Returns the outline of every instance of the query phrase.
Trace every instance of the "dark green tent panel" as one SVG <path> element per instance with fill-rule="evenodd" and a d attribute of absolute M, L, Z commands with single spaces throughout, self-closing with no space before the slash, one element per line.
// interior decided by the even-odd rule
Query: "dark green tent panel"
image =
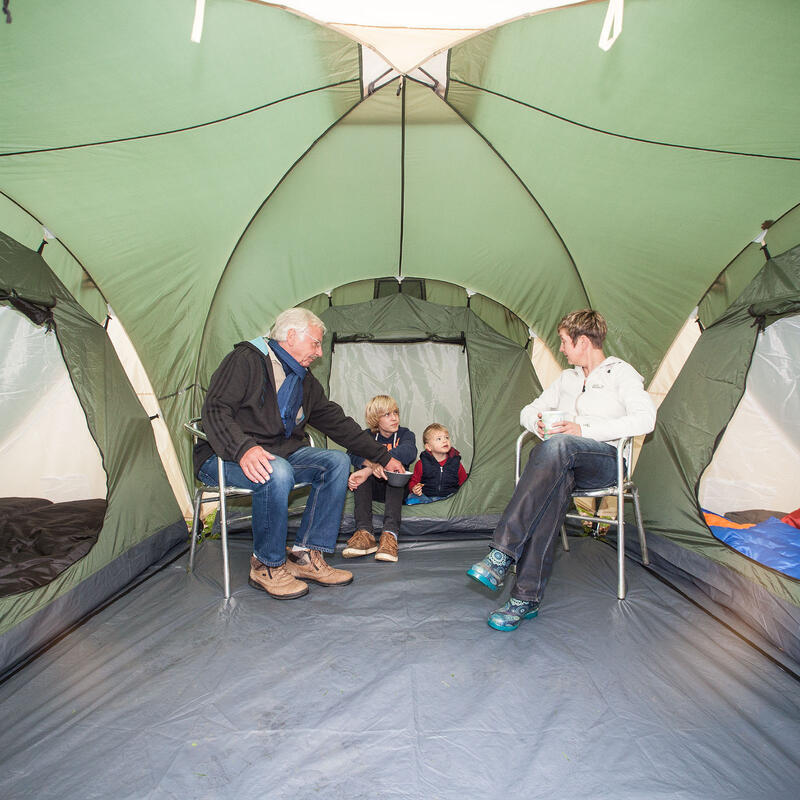
<path fill-rule="evenodd" d="M 667 565 L 678 569 L 700 585 L 710 597 L 728 607 L 796 659 L 800 659 L 800 583 L 744 557 L 715 539 L 701 517 L 698 496 L 699 483 L 744 392 L 751 359 L 761 326 L 786 314 L 797 314 L 800 309 L 800 245 L 768 261 L 729 309 L 704 331 L 659 411 L 655 432 L 643 450 L 636 472 L 647 531 L 654 533 L 652 549 Z M 772 463 L 772 470 L 784 470 L 786 465 Z M 794 506 L 789 511 L 800 504 L 800 494 Z"/>
<path fill-rule="evenodd" d="M 186 527 L 157 454 L 150 422 L 131 387 L 103 327 L 86 313 L 50 270 L 42 257 L 0 232 L 0 297 L 5 297 L 3 313 L 20 314 L 14 306 L 24 300 L 52 313 L 52 332 L 48 333 L 46 323 L 39 326 L 38 336 L 55 336 L 90 433 L 102 457 L 102 465 L 107 477 L 107 496 L 89 503 L 108 502 L 104 513 L 100 511 L 101 530 L 53 574 L 40 564 L 46 575 L 29 590 L 16 590 L 0 598 L 0 672 L 19 661 L 108 598 L 169 551 L 172 546 L 186 541 Z M 75 525 L 70 516 L 78 503 L 58 503 L 62 517 L 51 515 L 35 530 L 32 545 L 39 555 L 47 555 L 46 549 Z M 0 553 L 4 574 L 20 570 L 16 547 Z M 3 463 L 3 471 L 18 469 L 17 464 Z M 35 371 L 38 365 L 26 361 L 23 368 Z M 19 430 L 34 433 L 22 419 Z M 4 433 L 11 422 L 6 415 L 1 426 Z M 15 344 L 5 340 L 1 345 L 5 352 Z"/>
<path fill-rule="evenodd" d="M 327 327 L 325 353 L 312 370 L 327 388 L 330 380 L 331 364 L 342 349 L 336 345 L 344 339 L 359 343 L 448 342 L 467 355 L 468 379 L 464 385 L 438 385 L 434 375 L 416 375 L 424 393 L 439 394 L 442 413 L 462 407 L 454 400 L 463 400 L 472 419 L 471 463 L 467 465 L 470 476 L 455 496 L 429 505 L 403 508 L 403 528 L 410 531 L 429 532 L 452 530 L 474 531 L 492 529 L 510 497 L 513 486 L 515 440 L 519 433 L 519 410 L 541 391 L 527 350 L 503 336 L 481 320 L 471 309 L 439 305 L 401 294 L 354 305 L 334 306 L 320 314 Z M 387 393 L 395 395 L 399 401 L 404 395 L 402 384 L 378 385 L 365 393 L 359 409 L 352 409 L 355 419 L 363 417 L 363 405 L 372 394 Z M 451 416 L 419 423 L 415 429 L 418 449 L 422 449 L 422 435 L 425 423 L 437 421 L 451 428 L 459 421 Z M 368 365 L 357 354 L 353 357 L 368 371 Z M 457 437 L 453 446 L 462 449 Z M 331 399 L 339 400 L 333 391 Z"/>

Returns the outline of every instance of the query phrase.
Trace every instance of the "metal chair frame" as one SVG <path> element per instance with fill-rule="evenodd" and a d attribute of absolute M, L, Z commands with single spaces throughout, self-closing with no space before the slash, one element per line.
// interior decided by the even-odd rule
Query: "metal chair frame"
<path fill-rule="evenodd" d="M 617 597 L 624 600 L 626 593 L 625 570 L 624 566 L 625 552 L 624 500 L 629 500 L 633 502 L 635 516 L 638 532 L 643 565 L 649 565 L 649 557 L 639 503 L 638 489 L 629 476 L 629 466 L 631 461 L 634 437 L 625 437 L 617 442 L 617 478 L 615 484 L 598 489 L 581 489 L 576 487 L 572 493 L 572 498 L 585 497 L 598 498 L 613 496 L 617 498 L 617 519 L 595 516 L 589 516 L 571 512 L 566 514 L 565 519 L 587 521 L 616 526 L 618 533 L 618 580 Z M 526 430 L 516 439 L 516 452 L 515 485 L 519 482 L 522 446 L 525 438 L 536 435 Z M 564 550 L 568 552 L 569 548 L 565 524 L 561 525 L 561 536 Z"/>
<path fill-rule="evenodd" d="M 223 582 L 225 599 L 230 599 L 230 574 L 228 544 L 227 500 L 232 497 L 252 495 L 252 490 L 225 484 L 224 460 L 217 455 L 218 465 L 219 485 L 206 484 L 198 481 L 194 495 L 194 513 L 191 532 L 190 554 L 188 568 L 189 574 L 193 571 L 196 548 L 200 524 L 200 507 L 205 502 L 220 502 L 220 521 L 223 563 Z M 209 441 L 201 426 L 201 418 L 197 417 L 184 424 L 184 428 L 192 435 L 193 444 L 199 439 Z M 308 481 L 294 484 L 294 489 L 310 486 Z M 310 445 L 314 446 L 313 439 L 309 433 Z"/>

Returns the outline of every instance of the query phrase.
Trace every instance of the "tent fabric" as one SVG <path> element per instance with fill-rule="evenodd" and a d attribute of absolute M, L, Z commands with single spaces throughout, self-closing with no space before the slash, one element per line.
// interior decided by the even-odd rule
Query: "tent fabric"
<path fill-rule="evenodd" d="M 796 389 L 800 376 L 800 314 L 795 313 L 772 322 L 758 335 L 747 375 L 744 394 L 715 448 L 713 460 L 703 473 L 698 492 L 700 505 L 726 513 L 755 508 L 790 509 L 800 504 L 800 488 L 796 477 L 800 474 L 800 397 Z M 761 317 L 755 303 L 748 311 L 756 320 Z M 792 303 L 783 302 L 769 307 L 774 311 L 777 307 L 788 308 Z"/>
<path fill-rule="evenodd" d="M 797 204 L 800 182 L 797 104 L 785 103 L 785 87 L 800 84 L 794 37 L 800 9 L 792 0 L 769 0 L 768 5 L 722 1 L 656 0 L 628 5 L 624 34 L 607 53 L 596 47 L 607 4 L 566 7 L 510 23 L 451 49 L 446 100 L 423 84 L 400 79 L 363 98 L 359 46 L 340 34 L 280 9 L 242 0 L 208 4 L 201 44 L 188 41 L 186 8 L 154 0 L 100 4 L 79 0 L 66 6 L 41 1 L 26 3 L 3 28 L 0 147 L 1 228 L 35 249 L 44 223 L 55 235 L 54 268 L 71 288 L 82 280 L 81 266 L 118 314 L 144 363 L 180 453 L 181 425 L 198 408 L 201 387 L 233 342 L 261 334 L 280 310 L 350 281 L 387 274 L 428 277 L 460 284 L 509 308 L 556 350 L 555 321 L 574 308 L 592 304 L 610 319 L 609 347 L 649 378 L 686 317 L 721 271 L 751 240 L 765 218 L 779 219 Z M 165 318 L 181 328 L 180 338 L 164 333 Z"/>
<path fill-rule="evenodd" d="M 715 402 L 694 401 L 682 424 L 673 419 L 644 447 L 654 452 L 636 471 L 652 496 L 644 508 L 653 531 L 762 585 L 792 616 L 794 589 L 716 543 L 700 521 L 694 486 L 740 393 L 746 369 L 736 355 L 753 342 L 725 310 L 758 270 L 765 252 L 752 241 L 766 219 L 776 220 L 765 240 L 777 253 L 800 240 L 800 105 L 787 101 L 787 88 L 800 84 L 800 61 L 795 56 L 800 7 L 795 1 L 659 0 L 627 4 L 624 34 L 607 53 L 595 46 L 607 4 L 581 4 L 522 19 L 475 37 L 449 50 L 444 98 L 428 84 L 403 76 L 365 96 L 360 46 L 340 34 L 278 8 L 241 0 L 208 4 L 201 44 L 188 40 L 188 11 L 180 4 L 143 0 L 99 4 L 85 0 L 62 4 L 31 0 L 1 27 L 0 230 L 32 251 L 44 244 L 43 260 L 78 302 L 63 305 L 55 321 L 66 338 L 72 323 L 82 346 L 103 333 L 91 327 L 113 307 L 141 358 L 190 481 L 189 457 L 181 424 L 198 411 L 208 377 L 234 342 L 264 333 L 280 310 L 351 284 L 386 275 L 450 283 L 506 309 L 556 351 L 558 318 L 576 308 L 592 304 L 609 319 L 608 348 L 650 379 L 691 310 L 701 303 L 701 319 L 717 320 L 699 353 L 720 348 Z M 122 509 L 120 467 L 106 441 L 137 434 L 122 450 L 151 457 L 152 430 L 137 404 L 133 422 L 111 425 L 102 400 L 106 387 L 80 399 L 105 461 L 112 528 L 89 554 L 42 591 L 58 596 L 66 576 L 95 574 L 91 553 L 103 551 L 103 565 L 124 551 L 122 527 L 145 539 L 176 520 L 174 505 L 161 497 L 161 465 L 145 470 L 144 497 Z M 503 473 L 488 508 L 466 488 L 452 503 L 490 519 L 511 487 Z M 97 342 L 97 359 L 83 353 L 80 369 L 114 360 L 110 348 Z M 503 402 L 502 387 L 493 385 L 479 403 Z M 659 418 L 681 406 L 676 394 Z M 788 307 L 762 309 L 766 321 Z M 14 611 L 25 617 L 34 607 L 21 602 Z"/>
<path fill-rule="evenodd" d="M 509 499 L 513 486 L 515 440 L 519 433 L 519 409 L 542 391 L 526 350 L 495 331 L 469 309 L 439 305 L 400 294 L 355 305 L 332 306 L 320 315 L 326 326 L 324 354 L 311 368 L 324 387 L 329 387 L 332 364 L 338 356 L 335 341 L 344 339 L 357 342 L 426 340 L 433 343 L 463 338 L 466 351 L 468 378 L 464 385 L 438 387 L 438 402 L 443 409 L 451 408 L 458 414 L 459 403 L 466 400 L 471 409 L 472 425 L 472 457 L 467 480 L 455 495 L 435 503 L 403 508 L 402 530 L 432 533 L 457 530 L 473 531 L 493 528 Z M 377 393 L 398 394 L 402 400 L 404 389 L 394 374 L 395 385 L 378 385 L 364 400 Z M 422 448 L 423 427 L 416 431 L 418 448 Z M 457 394 L 459 398 L 448 401 L 448 394 Z M 366 368 L 362 357 L 358 357 L 362 369 Z M 458 439 L 453 444 L 460 450 Z"/>
<path fill-rule="evenodd" d="M 800 782 L 800 700 L 793 676 L 633 562 L 628 565 L 629 590 L 625 602 L 616 600 L 616 552 L 590 537 L 573 539 L 569 554 L 559 549 L 542 612 L 511 635 L 490 630 L 485 616 L 503 600 L 472 584 L 463 571 L 486 552 L 484 542 L 430 540 L 401 546 L 399 563 L 387 567 L 369 559 L 332 559 L 333 565 L 354 570 L 354 584 L 338 591 L 314 586 L 306 597 L 288 603 L 275 601 L 247 586 L 248 538 L 231 541 L 233 602 L 221 600 L 220 542 L 206 542 L 190 575 L 183 557 L 100 613 L 0 687 L 5 723 L 0 731 L 0 796 L 83 800 L 87 797 L 224 799 L 264 796 L 271 800 L 358 797 L 428 798 L 519 797 L 614 800 L 666 797 L 724 799 L 793 797 Z"/>
<path fill-rule="evenodd" d="M 700 480 L 724 431 L 742 397 L 759 330 L 750 310 L 756 306 L 766 314 L 789 308 L 800 295 L 800 245 L 769 260 L 739 298 L 716 322 L 704 331 L 676 381 L 659 410 L 655 431 L 644 447 L 637 469 L 645 528 L 653 535 L 652 549 L 670 563 L 703 581 L 712 597 L 742 616 L 754 628 L 769 631 L 768 635 L 789 653 L 800 654 L 800 583 L 745 558 L 714 538 L 701 517 L 697 493 Z M 767 590 L 755 600 L 747 584 L 755 584 Z M 666 541 L 676 544 L 678 548 L 666 546 Z"/>
<path fill-rule="evenodd" d="M 103 327 L 83 310 L 38 254 L 0 232 L 0 289 L 52 308 L 53 334 L 40 327 L 40 336 L 55 336 L 89 430 L 101 455 L 108 488 L 106 514 L 96 543 L 82 556 L 46 584 L 0 600 L 0 671 L 23 658 L 55 633 L 59 633 L 120 588 L 178 542 L 186 542 L 186 528 L 156 452 L 150 422 L 130 386 Z M 85 595 L 87 579 L 118 561 L 114 579 L 95 585 L 95 592 Z M 131 554 L 143 543 L 152 560 L 139 564 Z M 42 611 L 49 621 L 46 625 L 38 616 Z M 30 369 L 37 369 L 36 361 L 29 361 Z M 28 518 L 44 513 L 40 508 Z M 48 609 L 58 603 L 58 613 Z"/>
<path fill-rule="evenodd" d="M 38 326 L 24 313 L 19 313 L 11 298 L 9 306 L 0 306 L 0 340 L 5 344 L 0 353 L 0 484 L 4 495 L 45 497 L 54 502 L 105 497 L 107 493 L 106 477 L 100 453 L 87 425 L 86 417 L 73 387 L 51 319 Z"/>

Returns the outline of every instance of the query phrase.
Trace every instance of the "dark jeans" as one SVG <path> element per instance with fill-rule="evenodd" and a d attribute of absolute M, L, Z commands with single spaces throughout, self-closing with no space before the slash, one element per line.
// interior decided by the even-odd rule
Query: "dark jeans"
<path fill-rule="evenodd" d="M 510 595 L 521 600 L 540 601 L 552 568 L 555 543 L 571 501 L 571 492 L 575 486 L 586 489 L 606 487 L 615 483 L 617 450 L 611 445 L 588 438 L 559 434 L 539 444 L 534 448 L 514 493 L 494 533 L 492 546 L 516 560 L 516 583 Z"/>
<path fill-rule="evenodd" d="M 354 512 L 356 529 L 364 529 L 372 533 L 373 528 L 372 513 L 372 501 L 385 502 L 385 508 L 382 531 L 388 531 L 399 537 L 402 505 L 406 495 L 406 487 L 392 487 L 384 480 L 378 479 L 371 475 L 354 491 Z"/>

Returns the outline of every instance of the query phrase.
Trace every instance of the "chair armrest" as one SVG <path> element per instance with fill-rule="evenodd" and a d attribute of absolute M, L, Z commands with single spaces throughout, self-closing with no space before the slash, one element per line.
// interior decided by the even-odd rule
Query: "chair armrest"
<path fill-rule="evenodd" d="M 197 439 L 201 439 L 208 442 L 207 436 L 202 429 L 201 417 L 197 417 L 190 420 L 184 424 L 184 427 L 191 435 Z"/>
<path fill-rule="evenodd" d="M 207 441 L 208 439 L 201 426 L 202 424 L 201 418 L 197 417 L 185 422 L 183 427 L 194 437 Z M 308 432 L 309 443 L 311 447 L 315 447 L 314 441 L 312 435 Z"/>
<path fill-rule="evenodd" d="M 517 437 L 516 442 L 515 476 L 515 486 L 519 481 L 520 476 L 521 456 L 522 446 L 525 439 L 529 436 L 534 436 L 536 435 L 526 429 Z"/>
<path fill-rule="evenodd" d="M 620 484 L 626 480 L 630 473 L 632 450 L 634 438 L 632 435 L 618 440 L 617 445 L 617 469 L 618 481 Z"/>

